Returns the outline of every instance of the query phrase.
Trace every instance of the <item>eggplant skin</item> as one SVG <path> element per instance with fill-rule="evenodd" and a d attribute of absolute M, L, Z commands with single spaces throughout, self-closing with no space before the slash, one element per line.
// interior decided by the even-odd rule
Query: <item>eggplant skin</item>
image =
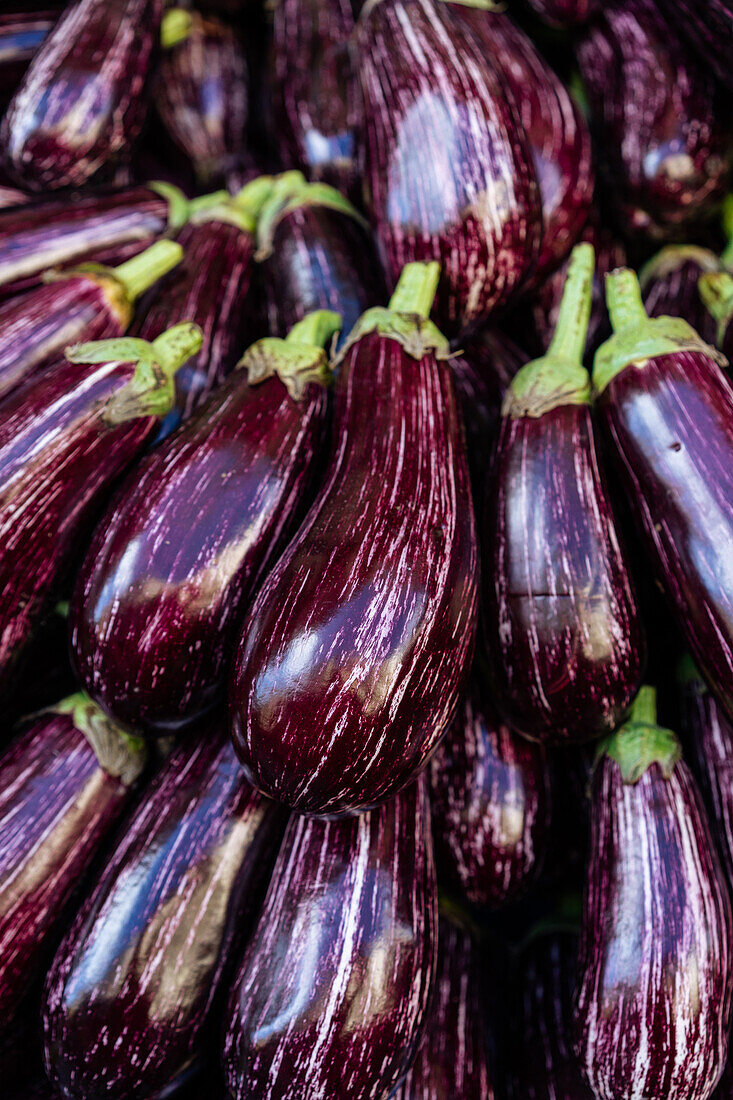
<path fill-rule="evenodd" d="M 330 822 L 292 816 L 274 870 L 265 904 L 234 984 L 229 1005 L 224 1057 L 227 1086 L 235 1100 L 256 1096 L 262 1100 L 325 1100 L 344 1095 L 351 1100 L 380 1100 L 388 1095 L 411 1064 L 426 1021 L 436 962 L 437 934 L 437 899 L 427 792 L 422 779 L 380 808 L 359 816 Z"/>
<path fill-rule="evenodd" d="M 708 1100 L 724 1068 L 728 1041 L 732 989 L 731 954 L 733 931 L 729 898 L 697 788 L 685 763 L 677 762 L 668 778 L 658 763 L 653 763 L 635 784 L 624 783 L 617 763 L 605 755 L 596 767 L 593 783 L 591 856 L 587 874 L 575 1010 L 575 1051 L 597 1100 Z"/>
<path fill-rule="evenodd" d="M 517 109 L 500 71 L 443 0 L 384 0 L 364 12 L 357 26 L 357 64 L 363 95 L 363 148 L 366 194 L 388 279 L 394 284 L 405 262 L 439 260 L 443 271 L 434 314 L 449 337 L 484 320 L 517 293 L 539 256 L 542 227 L 541 202 L 530 151 Z"/>
<path fill-rule="evenodd" d="M 704 67 L 711 68 L 717 79 L 733 90 L 733 71 L 730 64 L 731 52 L 733 48 L 733 3 L 729 0 L 661 0 L 660 6 L 665 9 L 670 20 L 684 30 L 685 39 L 690 41 Z"/>
<path fill-rule="evenodd" d="M 561 28 L 575 27 L 586 22 L 599 9 L 599 0 L 528 0 L 532 7 L 539 16 L 550 26 Z"/>
<path fill-rule="evenodd" d="M 706 249 L 692 247 L 688 248 L 671 246 L 653 258 L 642 272 L 640 278 L 645 309 L 650 317 L 672 316 L 681 317 L 689 323 L 707 343 L 714 346 L 717 338 L 717 323 L 702 301 L 698 289 L 698 282 L 702 274 L 719 270 L 721 265 L 715 254 Z"/>
<path fill-rule="evenodd" d="M 550 793 L 547 758 L 543 747 L 523 739 L 493 717 L 474 675 L 474 683 L 447 735 L 430 761 L 431 801 L 435 853 L 441 887 L 474 906 L 498 907 L 520 896 L 540 874 L 550 827 Z"/>
<path fill-rule="evenodd" d="M 396 340 L 372 332 L 359 339 L 347 353 L 336 382 L 335 445 L 322 489 L 293 542 L 263 584 L 244 623 L 229 690 L 232 737 L 245 770 L 259 789 L 301 813 L 332 814 L 364 809 L 394 795 L 422 768 L 452 719 L 472 656 L 477 612 L 477 548 L 462 428 L 449 365 L 428 353 L 414 360 Z"/>
<path fill-rule="evenodd" d="M 23 11 L 20 4 L 20 10 L 0 15 L 0 99 L 4 99 L 14 93 L 29 63 L 50 32 L 57 18 L 56 12 L 48 11 Z"/>

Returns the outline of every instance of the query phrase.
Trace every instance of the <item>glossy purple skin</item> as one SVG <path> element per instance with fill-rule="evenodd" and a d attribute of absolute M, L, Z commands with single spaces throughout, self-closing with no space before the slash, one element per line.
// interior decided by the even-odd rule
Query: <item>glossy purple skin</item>
<path fill-rule="evenodd" d="M 437 899 L 427 792 L 421 780 L 382 807 L 363 815 L 333 822 L 292 816 L 273 874 L 265 904 L 231 992 L 224 1054 L 227 1085 L 234 1099 L 293 1100 L 348 1096 L 350 1100 L 378 1100 L 387 1097 L 410 1065 L 427 1018 L 429 996 L 435 972 L 437 937 Z"/>
<path fill-rule="evenodd" d="M 617 374 L 597 399 L 597 407 L 610 437 L 611 449 L 654 570 L 697 663 L 733 718 L 733 581 L 729 570 L 731 541 L 733 537 L 733 389 L 721 368 L 702 352 L 690 351 L 650 358 L 641 369 L 629 367 Z"/>
<path fill-rule="evenodd" d="M 349 39 L 354 29 L 354 17 L 349 0 L 282 0 L 272 10 L 272 39 L 271 82 L 275 100 L 276 138 L 283 165 L 296 165 L 311 179 L 325 181 L 348 195 L 355 195 L 359 182 L 356 163 L 357 94 L 349 56 Z"/>
<path fill-rule="evenodd" d="M 212 705 L 220 695 L 242 615 L 256 583 L 301 506 L 323 434 L 327 395 L 322 385 L 310 384 L 302 401 L 295 402 L 277 377 L 249 387 L 245 371 L 236 371 L 195 418 L 138 464 L 101 520 L 79 572 L 69 617 L 73 658 L 78 677 L 99 705 L 123 724 L 159 731 L 178 729 Z"/>
<path fill-rule="evenodd" d="M 35 56 L 0 125 L 0 145 L 8 170 L 29 189 L 40 191 L 83 186 L 103 169 L 109 170 L 140 133 L 147 104 L 146 84 L 155 55 L 163 6 L 162 0 L 73 0 Z"/>
<path fill-rule="evenodd" d="M 57 18 L 56 14 L 50 11 L 20 11 L 0 15 L 0 99 L 13 94 L 34 55 L 47 37 Z"/>
<path fill-rule="evenodd" d="M 504 718 L 523 735 L 552 743 L 589 740 L 615 728 L 640 686 L 645 648 L 632 586 L 619 543 L 605 484 L 599 467 L 590 410 L 586 405 L 563 405 L 539 417 L 504 416 L 494 461 L 483 530 L 486 550 L 484 577 L 484 629 L 496 702 Z"/>
<path fill-rule="evenodd" d="M 550 794 L 548 761 L 543 747 L 523 739 L 495 718 L 476 680 L 461 706 L 447 735 L 432 758 L 429 766 L 434 844 L 441 887 L 469 905 L 498 907 L 522 895 L 536 879 L 542 868 L 550 824 Z"/>
<path fill-rule="evenodd" d="M 699 794 L 686 764 L 678 762 L 667 779 L 658 763 L 652 763 L 635 785 L 623 783 L 619 766 L 605 755 L 594 771 L 591 852 L 586 883 L 574 1023 L 575 1051 L 597 1100 L 707 1100 L 721 1074 L 726 1058 L 731 1007 L 733 930 L 729 898 Z"/>
<path fill-rule="evenodd" d="M 700 255 L 688 254 L 681 248 L 677 256 L 669 255 L 669 260 L 664 262 L 664 250 L 657 259 L 650 262 L 642 277 L 642 295 L 646 311 L 650 317 L 670 316 L 683 317 L 706 342 L 714 346 L 716 342 L 718 326 L 701 299 L 698 289 L 698 281 L 702 274 L 720 269 L 720 263 L 713 253 L 703 249 L 696 250 Z"/>
<path fill-rule="evenodd" d="M 586 22 L 599 9 L 599 0 L 528 0 L 532 7 L 539 16 L 550 26 L 561 28 L 573 27 Z"/>
<path fill-rule="evenodd" d="M 223 725 L 180 747 L 171 755 L 130 821 L 121 842 L 57 952 L 47 980 L 44 1009 L 47 1072 L 67 1096 L 87 1100 L 155 1100 L 170 1093 L 199 1067 L 243 944 L 243 933 L 282 836 L 284 814 L 252 789 L 242 775 Z"/>
<path fill-rule="evenodd" d="M 477 546 L 460 416 L 449 366 L 428 353 L 416 361 L 393 339 L 370 332 L 349 350 L 336 381 L 335 445 L 322 489 L 293 542 L 265 581 L 243 626 L 230 689 L 231 734 L 243 765 L 256 786 L 299 812 L 317 814 L 362 810 L 394 795 L 422 768 L 453 716 L 473 651 L 477 609 Z"/>
<path fill-rule="evenodd" d="M 733 3 L 729 0 L 661 0 L 660 6 L 667 11 L 668 16 L 675 26 L 683 30 L 685 41 L 689 41 L 696 52 L 703 67 L 712 69 L 716 77 L 729 88 L 733 88 L 733 70 L 730 63 L 731 53 L 733 49 Z"/>
<path fill-rule="evenodd" d="M 364 100 L 363 143 L 366 193 L 388 278 L 394 284 L 406 261 L 439 260 L 443 273 L 434 311 L 448 336 L 481 322 L 509 301 L 523 283 L 538 258 L 542 226 L 541 203 L 529 145 L 505 79 L 450 5 L 439 0 L 383 0 L 363 14 L 357 29 L 357 65 Z"/>
<path fill-rule="evenodd" d="M 589 99 L 597 140 L 596 148 L 624 231 L 632 237 L 640 231 L 656 238 L 678 238 L 714 211 L 726 189 L 728 170 L 724 112 L 716 108 L 711 72 L 686 52 L 678 15 L 670 26 L 652 0 L 607 0 L 597 18 L 590 24 L 577 44 L 577 59 Z"/>

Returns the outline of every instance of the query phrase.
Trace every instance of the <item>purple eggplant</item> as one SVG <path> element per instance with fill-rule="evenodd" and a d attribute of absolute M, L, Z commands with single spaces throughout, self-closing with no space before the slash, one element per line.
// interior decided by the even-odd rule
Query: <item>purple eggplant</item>
<path fill-rule="evenodd" d="M 451 729 L 430 762 L 432 823 L 440 886 L 471 905 L 496 907 L 518 898 L 537 877 L 542 867 L 550 824 L 550 795 L 548 763 L 544 748 L 523 739 L 495 719 L 475 674 L 472 689 L 458 712 Z"/>
<path fill-rule="evenodd" d="M 733 534 L 733 389 L 711 350 L 682 318 L 648 318 L 644 310 L 635 273 L 623 268 L 607 277 L 607 298 L 614 334 L 596 353 L 593 374 L 596 406 L 609 440 L 609 445 L 653 568 L 696 661 L 729 713 L 733 718 L 733 578 L 730 551 Z"/>
<path fill-rule="evenodd" d="M 699 293 L 705 307 L 705 318 L 708 324 L 700 333 L 705 339 L 710 338 L 710 342 L 716 343 L 729 363 L 733 362 L 733 276 L 727 271 L 717 271 L 701 274 L 698 284 Z"/>
<path fill-rule="evenodd" d="M 615 728 L 639 688 L 643 669 L 644 643 L 635 599 L 598 460 L 590 408 L 590 379 L 582 364 L 591 299 L 593 248 L 585 242 L 574 249 L 556 331 L 546 355 L 522 368 L 507 390 L 487 501 L 484 526 L 487 567 L 484 576 L 484 630 L 497 706 L 511 726 L 526 736 L 554 743 L 589 740 Z"/>
<path fill-rule="evenodd" d="M 79 572 L 71 609 L 72 650 L 78 677 L 102 707 L 124 724 L 160 731 L 177 730 L 213 704 L 221 693 L 234 635 L 253 587 L 300 508 L 324 434 L 329 374 L 324 346 L 340 325 L 337 314 L 311 314 L 283 340 L 268 338 L 250 347 L 239 368 L 182 430 L 153 450 L 135 469 L 102 518 Z"/>
<path fill-rule="evenodd" d="M 701 276 L 719 271 L 721 266 L 718 257 L 708 249 L 692 245 L 687 246 L 671 245 L 665 247 L 645 264 L 639 275 L 644 305 L 650 317 L 670 316 L 683 317 L 707 343 L 714 343 L 716 338 L 716 323 L 703 302 L 698 286 Z"/>
<path fill-rule="evenodd" d="M 294 815 L 286 833 L 259 921 L 233 986 L 229 1007 L 224 1056 L 227 1085 L 234 1099 L 297 1100 L 344 1096 L 352 1100 L 381 1100 L 389 1095 L 412 1061 L 426 1020 L 436 955 L 437 905 L 427 790 L 421 780 L 377 810 L 340 821 L 318 821 Z"/>
<path fill-rule="evenodd" d="M 159 417 L 171 407 L 175 369 L 200 347 L 201 335 L 194 325 L 186 324 L 174 327 L 152 344 L 126 337 L 78 345 L 67 353 L 71 361 L 27 379 L 7 395 L 0 410 L 0 538 L 3 548 L 0 573 L 0 689 L 5 692 L 12 681 L 17 662 L 34 629 L 50 605 L 87 525 L 116 477 L 139 454 L 156 429 Z"/>
<path fill-rule="evenodd" d="M 224 727 L 214 727 L 172 753 L 136 810 L 122 840 L 58 950 L 47 980 L 43 1011 L 47 1072 L 67 1097 L 83 1100 L 154 1100 L 169 1095 L 200 1067 L 244 941 L 247 924 L 254 916 L 286 822 L 282 811 L 255 792 L 243 777 Z"/>
<path fill-rule="evenodd" d="M 109 170 L 140 134 L 147 102 L 146 86 L 155 54 L 164 0 L 72 0 L 34 58 L 5 115 L 0 130 L 0 145 L 6 166 L 27 188 L 38 191 L 82 186 L 102 170 Z"/>
<path fill-rule="evenodd" d="M 30 201 L 30 196 L 26 193 L 14 187 L 6 186 L 0 179 L 0 217 L 3 210 L 26 204 Z"/>
<path fill-rule="evenodd" d="M 660 7 L 666 10 L 669 18 L 694 48 L 703 66 L 712 70 L 717 78 L 729 88 L 733 88 L 733 71 L 730 62 L 733 45 L 733 0 L 660 0 Z"/>
<path fill-rule="evenodd" d="M 357 25 L 357 65 L 363 93 L 363 138 L 367 194 L 388 277 L 393 285 L 406 261 L 440 260 L 443 274 L 436 304 L 436 316 L 449 335 L 481 321 L 508 302 L 525 281 L 539 255 L 542 226 L 541 203 L 530 150 L 519 113 L 504 76 L 456 14 L 453 5 L 442 0 L 385 0 L 365 7 Z"/>
<path fill-rule="evenodd" d="M 553 27 L 565 29 L 587 22 L 590 17 L 595 14 L 599 7 L 599 0 L 528 0 L 532 7 L 545 23 Z"/>
<path fill-rule="evenodd" d="M 598 17 L 588 27 L 577 45 L 577 55 L 597 134 L 597 150 L 621 224 L 630 237 L 641 232 L 657 238 L 677 237 L 714 212 L 725 191 L 728 170 L 724 116 L 716 107 L 712 77 L 686 50 L 683 37 L 669 24 L 653 0 L 606 0 Z"/>
<path fill-rule="evenodd" d="M 653 688 L 641 689 L 627 723 L 603 743 L 594 773 L 592 799 L 592 839 L 584 905 L 574 1025 L 576 1054 L 597 1100 L 708 1100 L 723 1070 L 727 1051 L 733 981 L 733 926 L 727 889 L 696 785 L 685 763 L 675 734 L 656 725 L 656 696 Z"/>
<path fill-rule="evenodd" d="M 427 318 L 439 275 L 437 264 L 406 266 L 388 309 L 374 309 L 363 315 L 348 340 L 336 385 L 335 444 L 322 489 L 293 542 L 263 584 L 242 628 L 230 689 L 232 736 L 242 763 L 256 786 L 300 812 L 318 814 L 363 810 L 392 796 L 422 768 L 451 721 L 472 655 L 477 611 L 477 548 L 462 426 L 444 339 Z"/>
<path fill-rule="evenodd" d="M 56 13 L 49 11 L 26 11 L 22 10 L 0 15 L 0 100 L 13 94 L 21 80 L 30 62 L 47 37 L 57 19 Z"/>

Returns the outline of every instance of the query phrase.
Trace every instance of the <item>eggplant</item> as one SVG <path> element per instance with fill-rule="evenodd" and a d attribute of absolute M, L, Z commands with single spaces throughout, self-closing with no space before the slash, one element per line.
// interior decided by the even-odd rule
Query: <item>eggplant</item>
<path fill-rule="evenodd" d="M 599 0 L 528 0 L 532 7 L 545 23 L 553 27 L 565 29 L 585 23 L 599 9 Z"/>
<path fill-rule="evenodd" d="M 355 66 L 360 78 L 363 101 L 363 148 L 366 193 L 389 282 L 393 285 L 406 262 L 440 260 L 442 277 L 435 309 L 437 318 L 449 337 L 484 320 L 515 296 L 538 259 L 542 232 L 541 202 L 531 153 L 516 105 L 501 71 L 457 16 L 455 6 L 442 0 L 384 0 L 364 8 L 357 25 Z"/>
<path fill-rule="evenodd" d="M 115 268 L 91 265 L 54 274 L 46 285 L 0 305 L 0 399 L 33 373 L 63 360 L 65 347 L 71 343 L 121 336 L 129 328 L 136 299 L 179 262 L 183 255 L 181 246 L 171 241 L 159 241 L 138 256 Z"/>
<path fill-rule="evenodd" d="M 731 963 L 733 927 L 729 897 L 699 794 L 674 733 L 656 725 L 656 692 L 647 686 L 640 691 L 628 721 L 602 745 L 594 774 L 592 797 L 592 841 L 585 893 L 574 1022 L 575 1050 L 596 1100 L 708 1100 L 722 1072 L 727 1051 L 733 978 Z"/>
<path fill-rule="evenodd" d="M 0 125 L 0 147 L 9 172 L 31 190 L 40 191 L 83 186 L 102 170 L 109 172 L 121 155 L 127 152 L 142 128 L 147 101 L 146 86 L 154 59 L 164 0 L 72 0 L 32 61 Z"/>
<path fill-rule="evenodd" d="M 430 762 L 431 798 L 434 844 L 440 885 L 460 901 L 482 907 L 498 907 L 520 897 L 537 878 L 542 868 L 550 825 L 550 794 L 548 761 L 543 747 L 523 739 L 494 717 L 478 676 L 474 675 L 471 688 L 450 729 Z"/>
<path fill-rule="evenodd" d="M 22 205 L 30 201 L 30 196 L 24 192 L 12 187 L 6 186 L 0 180 L 0 217 L 3 210 Z"/>
<path fill-rule="evenodd" d="M 102 517 L 78 575 L 70 612 L 72 653 L 77 675 L 100 705 L 124 724 L 169 733 L 190 722 L 220 698 L 235 633 L 254 586 L 299 511 L 324 435 L 329 373 L 323 348 L 339 325 L 338 315 L 322 313 L 311 315 L 292 330 L 286 341 L 269 338 L 252 345 L 239 368 L 181 431 L 153 450 L 135 469 Z"/>
<path fill-rule="evenodd" d="M 714 353 L 682 318 L 647 318 L 634 272 L 623 268 L 606 278 L 607 300 L 614 334 L 596 353 L 593 371 L 596 409 L 606 431 L 610 450 L 657 581 L 662 587 L 696 661 L 729 713 L 733 718 L 733 585 L 729 549 L 733 535 L 733 390 Z"/>
<path fill-rule="evenodd" d="M 703 65 L 710 68 L 718 79 L 729 88 L 733 88 L 733 74 L 730 63 L 731 51 L 733 47 L 733 3 L 729 0 L 661 0 L 660 6 L 667 11 L 669 18 L 677 23 L 684 32 L 685 41 L 689 40 Z"/>
<path fill-rule="evenodd" d="M 716 343 L 729 363 L 733 361 L 733 275 L 726 271 L 717 271 L 700 275 L 698 285 L 699 294 L 705 307 L 705 317 L 712 331 L 709 342 Z M 706 324 L 704 336 L 708 337 L 710 330 Z"/>
<path fill-rule="evenodd" d="M 0 100 L 14 93 L 30 62 L 47 37 L 55 23 L 57 16 L 53 11 L 25 11 L 21 10 L 0 15 Z"/>
<path fill-rule="evenodd" d="M 171 1094 L 202 1066 L 243 944 L 245 933 L 286 825 L 283 812 L 256 793 L 243 777 L 221 720 L 192 741 L 179 747 L 167 760 L 129 822 L 123 838 L 58 949 L 47 979 L 43 1009 L 47 1074 L 65 1096 L 82 1100 L 154 1100 Z"/>
<path fill-rule="evenodd" d="M 235 168 L 243 155 L 248 112 L 248 68 L 245 54 L 234 31 L 213 16 L 173 8 L 167 10 L 162 25 L 163 56 L 155 89 L 155 105 L 168 134 L 191 162 L 199 184 L 206 187 L 223 183 L 229 171 Z"/>
<path fill-rule="evenodd" d="M 422 768 L 451 721 L 472 655 L 477 612 L 477 548 L 462 426 L 444 339 L 427 318 L 439 276 L 437 264 L 406 266 L 388 308 L 365 312 L 346 343 L 335 389 L 335 441 L 322 489 L 293 541 L 261 587 L 242 627 L 230 687 L 231 734 L 244 769 L 257 787 L 301 813 L 330 814 L 364 810 L 394 795 Z"/>
<path fill-rule="evenodd" d="M 422 779 L 379 809 L 343 820 L 324 822 L 294 815 L 287 829 L 260 918 L 235 979 L 228 1008 L 224 1060 L 227 1087 L 234 1100 L 296 1100 L 346 1096 L 351 1100 L 377 1100 L 387 1097 L 411 1064 L 426 1021 L 436 962 L 437 904 L 427 791 Z"/>
<path fill-rule="evenodd" d="M 697 284 L 703 275 L 720 271 L 721 264 L 718 257 L 708 249 L 692 245 L 686 246 L 670 245 L 665 247 L 648 261 L 639 273 L 639 277 L 644 305 L 649 317 L 678 316 L 687 321 L 707 343 L 714 343 L 716 338 L 716 324 L 703 301 Z"/>
<path fill-rule="evenodd" d="M 43 619 L 86 528 L 114 480 L 141 451 L 172 402 L 174 370 L 200 347 L 201 333 L 191 324 L 174 327 L 152 344 L 126 337 L 77 345 L 66 353 L 69 361 L 24 381 L 5 397 L 0 410 L 0 541 L 3 547 L 0 570 L 0 691 L 6 692 L 13 680 L 15 667 L 37 623 Z"/>
<path fill-rule="evenodd" d="M 491 676 L 499 712 L 518 733 L 550 743 L 587 741 L 613 729 L 627 710 L 641 682 L 645 647 L 635 596 L 616 530 L 608 494 L 599 466 L 590 407 L 590 379 L 582 364 L 590 306 L 594 259 L 592 246 L 585 242 L 574 249 L 555 333 L 547 355 L 526 365 L 512 380 L 504 401 L 501 425 L 488 493 L 483 527 L 487 566 L 484 576 L 484 629 Z"/>
<path fill-rule="evenodd" d="M 652 0 L 608 0 L 577 42 L 576 52 L 596 131 L 599 162 L 623 229 L 629 237 L 642 233 L 658 239 L 677 238 L 714 213 L 726 189 L 728 170 L 724 113 L 716 108 L 713 78 L 686 49 L 683 40 Z"/>

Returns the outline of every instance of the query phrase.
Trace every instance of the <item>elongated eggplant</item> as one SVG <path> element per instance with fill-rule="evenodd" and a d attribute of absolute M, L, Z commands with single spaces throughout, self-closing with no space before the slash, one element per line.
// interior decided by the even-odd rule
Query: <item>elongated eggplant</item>
<path fill-rule="evenodd" d="M 716 323 L 703 302 L 698 285 L 701 276 L 719 271 L 721 265 L 717 256 L 708 249 L 692 245 L 686 246 L 671 245 L 665 247 L 645 264 L 639 275 L 644 305 L 649 317 L 674 316 L 681 317 L 689 323 L 707 343 L 714 343 L 716 338 Z"/>
<path fill-rule="evenodd" d="M 73 655 L 78 677 L 104 709 L 131 726 L 171 731 L 191 721 L 216 701 L 222 689 L 234 635 L 256 581 L 299 510 L 324 433 L 329 374 L 324 346 L 340 325 L 337 314 L 313 314 L 294 328 L 286 341 L 268 338 L 250 347 L 238 369 L 184 429 L 152 451 L 134 471 L 101 520 L 80 570 L 70 612 Z"/>
<path fill-rule="evenodd" d="M 497 705 L 509 724 L 524 735 L 549 742 L 586 741 L 614 729 L 639 688 L 643 667 L 644 645 L 635 599 L 597 457 L 590 407 L 590 379 L 582 364 L 591 299 L 593 248 L 585 242 L 574 249 L 555 335 L 546 356 L 525 366 L 514 378 L 506 394 L 483 527 L 487 566 L 484 578 L 484 629 Z"/>
<path fill-rule="evenodd" d="M 404 263 L 416 260 L 439 260 L 443 267 L 436 308 L 438 320 L 451 336 L 506 304 L 523 283 L 539 256 L 542 222 L 539 190 L 519 112 L 502 74 L 453 11 L 453 5 L 442 0 L 385 0 L 365 7 L 357 25 L 357 66 L 363 94 L 363 137 L 367 195 L 388 276 L 393 285 Z"/>
<path fill-rule="evenodd" d="M 685 37 L 695 49 L 703 66 L 711 68 L 717 78 L 729 88 L 733 88 L 733 71 L 730 64 L 731 51 L 733 47 L 733 3 L 729 0 L 661 0 L 660 6 L 666 10 L 669 18 L 676 26 L 683 28 Z"/>
<path fill-rule="evenodd" d="M 598 9 L 599 5 L 598 0 L 528 0 L 532 7 L 543 20 L 551 26 L 561 28 L 573 27 L 586 22 Z"/>
<path fill-rule="evenodd" d="M 25 11 L 21 10 L 0 15 L 0 99 L 4 99 L 14 93 L 30 62 L 47 37 L 57 18 L 56 12 L 48 11 Z"/>
<path fill-rule="evenodd" d="M 70 562 L 78 540 L 113 481 L 138 454 L 156 429 L 158 418 L 171 408 L 174 370 L 200 347 L 201 333 L 191 324 L 173 327 L 153 344 L 127 337 L 78 345 L 67 353 L 70 361 L 26 380 L 5 397 L 0 413 L 0 540 L 4 549 L 0 565 L 0 690 L 6 691 L 16 664 L 35 624 L 42 619 Z"/>
<path fill-rule="evenodd" d="M 229 1006 L 224 1058 L 227 1086 L 235 1100 L 256 1096 L 264 1100 L 296 1100 L 346 1096 L 351 1100 L 378 1100 L 389 1095 L 412 1061 L 425 1023 L 434 972 L 437 934 L 437 902 L 427 792 L 422 779 L 387 804 L 364 815 L 340 821 L 320 821 L 294 816 L 288 826 L 260 918 L 236 979 Z"/>
<path fill-rule="evenodd" d="M 716 343 L 729 363 L 733 361 L 733 275 L 726 271 L 718 271 L 701 274 L 698 284 L 699 293 L 705 308 L 706 321 L 712 328 L 711 342 Z M 709 329 L 707 324 L 704 333 L 707 339 Z"/>
<path fill-rule="evenodd" d="M 71 343 L 121 336 L 131 323 L 135 300 L 179 262 L 183 255 L 181 246 L 171 241 L 158 241 L 144 252 L 116 268 L 93 265 L 59 273 L 47 285 L 12 299 L 0 307 L 0 399 L 37 370 L 63 360 L 65 347 Z"/>
<path fill-rule="evenodd" d="M 477 548 L 462 428 L 444 339 L 427 318 L 439 275 L 437 264 L 406 266 L 389 308 L 365 313 L 347 341 L 336 386 L 335 445 L 322 488 L 297 535 L 263 585 L 243 625 L 230 690 L 232 736 L 244 768 L 259 788 L 302 813 L 323 814 L 365 809 L 394 795 L 421 769 L 451 721 L 472 655 L 477 609 Z"/>
<path fill-rule="evenodd" d="M 130 821 L 122 841 L 59 948 L 48 977 L 44 1002 L 44 1022 L 47 1072 L 67 1097 L 83 1099 L 153 1100 L 169 1095 L 200 1067 L 238 958 L 254 905 L 260 898 L 285 825 L 285 813 L 255 792 L 243 777 L 222 722 L 180 747 L 168 759 Z"/>
<path fill-rule="evenodd" d="M 716 110 L 712 77 L 685 49 L 684 38 L 669 24 L 653 0 L 608 0 L 578 42 L 577 57 L 591 107 L 593 123 L 597 132 L 597 151 L 623 228 L 630 236 L 642 232 L 657 238 L 677 237 L 714 212 L 725 191 L 728 168 L 723 112 Z"/>
<path fill-rule="evenodd" d="M 109 170 L 140 133 L 147 104 L 146 86 L 154 57 L 163 7 L 162 0 L 75 0 L 67 8 L 33 60 L 0 125 L 0 144 L 7 167 L 28 189 L 40 191 L 66 187 L 81 187 L 102 170 Z"/>
<path fill-rule="evenodd" d="M 584 905 L 575 1012 L 575 1051 L 597 1100 L 708 1100 L 722 1072 L 726 1057 L 731 1010 L 733 930 L 730 903 L 721 868 L 696 785 L 682 757 L 675 734 L 656 725 L 655 689 L 645 687 L 639 693 L 628 722 L 602 745 L 593 780 L 592 839 Z"/>
<path fill-rule="evenodd" d="M 643 308 L 638 281 L 632 271 L 623 269 L 611 274 L 606 281 L 608 303 L 614 334 L 596 353 L 593 374 L 596 406 L 609 436 L 610 449 L 653 567 L 695 659 L 733 718 L 733 576 L 729 549 L 733 538 L 733 389 L 711 350 L 682 318 L 648 318 Z"/>
<path fill-rule="evenodd" d="M 13 187 L 5 186 L 0 180 L 0 217 L 3 210 L 22 205 L 30 201 L 30 196 L 25 192 Z"/>

